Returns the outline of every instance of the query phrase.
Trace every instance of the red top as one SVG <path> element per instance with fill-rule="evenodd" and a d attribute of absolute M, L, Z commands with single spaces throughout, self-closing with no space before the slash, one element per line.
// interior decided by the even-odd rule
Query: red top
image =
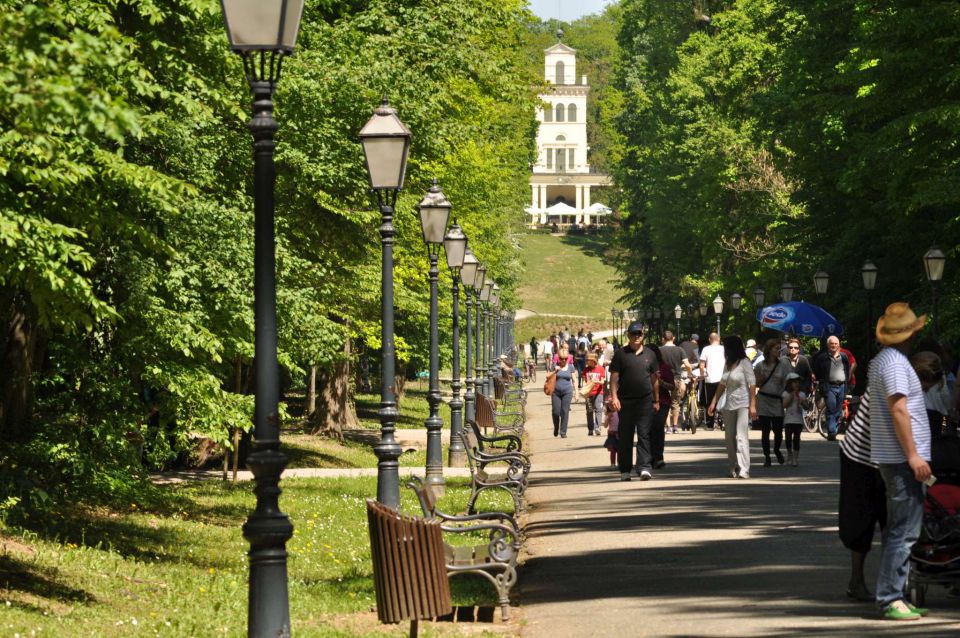
<path fill-rule="evenodd" d="M 587 381 L 593 381 L 595 384 L 591 390 L 588 398 L 594 398 L 603 393 L 605 373 L 605 367 L 598 365 L 590 367 L 587 367 L 584 371 L 584 376 Z"/>
<path fill-rule="evenodd" d="M 841 346 L 839 351 L 846 355 L 850 364 L 851 368 L 856 365 L 856 360 L 852 352 L 848 349 Z M 854 372 L 848 382 L 849 389 L 848 387 L 847 392 L 850 392 L 852 388 L 856 383 L 856 378 Z"/>

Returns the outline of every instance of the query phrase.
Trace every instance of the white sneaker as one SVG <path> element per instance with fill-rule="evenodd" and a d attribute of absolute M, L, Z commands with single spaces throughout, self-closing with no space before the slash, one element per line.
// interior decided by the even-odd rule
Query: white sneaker
<path fill-rule="evenodd" d="M 646 470 L 642 470 L 640 474 L 640 480 L 645 481 L 650 480 L 652 477 L 652 473 Z"/>

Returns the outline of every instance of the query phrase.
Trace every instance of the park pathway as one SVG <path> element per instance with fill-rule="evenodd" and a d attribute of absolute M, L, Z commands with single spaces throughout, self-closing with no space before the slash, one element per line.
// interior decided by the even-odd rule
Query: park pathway
<path fill-rule="evenodd" d="M 960 637 L 960 600 L 948 598 L 942 588 L 931 588 L 927 602 L 932 611 L 929 618 L 905 624 L 879 621 L 872 605 L 848 601 L 844 595 L 848 572 L 848 556 L 836 536 L 837 445 L 804 433 L 801 467 L 778 466 L 763 468 L 757 431 L 752 433 L 754 479 L 727 479 L 722 432 L 667 435 L 666 466 L 649 482 L 620 482 L 598 437 L 587 437 L 583 403 L 572 406 L 570 434 L 567 439 L 553 438 L 548 399 L 537 384 L 529 387 L 527 428 L 534 469 L 528 494 L 531 510 L 527 523 L 526 560 L 520 571 L 518 599 L 524 619 L 523 638 L 625 637 L 650 636 L 675 638 L 729 636 L 766 638 L 908 636 L 922 638 Z M 877 553 L 867 559 L 873 580 Z"/>

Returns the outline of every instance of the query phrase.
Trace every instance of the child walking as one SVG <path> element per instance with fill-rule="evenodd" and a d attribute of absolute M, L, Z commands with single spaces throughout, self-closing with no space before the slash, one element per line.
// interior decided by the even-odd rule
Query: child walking
<path fill-rule="evenodd" d="M 785 390 L 782 394 L 782 399 L 784 410 L 784 425 L 786 432 L 786 444 L 788 455 L 787 463 L 794 467 L 798 467 L 799 457 L 800 437 L 803 426 L 803 413 L 801 405 L 806 395 L 801 389 L 802 378 L 797 373 L 789 373 L 786 378 Z"/>
<path fill-rule="evenodd" d="M 619 446 L 618 429 L 619 417 L 619 413 L 614 410 L 612 404 L 612 397 L 608 397 L 604 403 L 605 409 L 605 416 L 604 425 L 607 429 L 607 437 L 603 445 L 609 451 L 610 459 L 610 466 L 613 470 L 618 468 L 617 461 L 617 457 Z"/>

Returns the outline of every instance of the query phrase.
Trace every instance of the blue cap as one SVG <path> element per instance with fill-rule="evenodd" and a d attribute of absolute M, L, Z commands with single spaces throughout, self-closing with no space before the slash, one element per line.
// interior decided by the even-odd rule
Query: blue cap
<path fill-rule="evenodd" d="M 640 333 L 645 333 L 645 327 L 642 321 L 635 321 L 628 325 L 627 334 Z"/>

